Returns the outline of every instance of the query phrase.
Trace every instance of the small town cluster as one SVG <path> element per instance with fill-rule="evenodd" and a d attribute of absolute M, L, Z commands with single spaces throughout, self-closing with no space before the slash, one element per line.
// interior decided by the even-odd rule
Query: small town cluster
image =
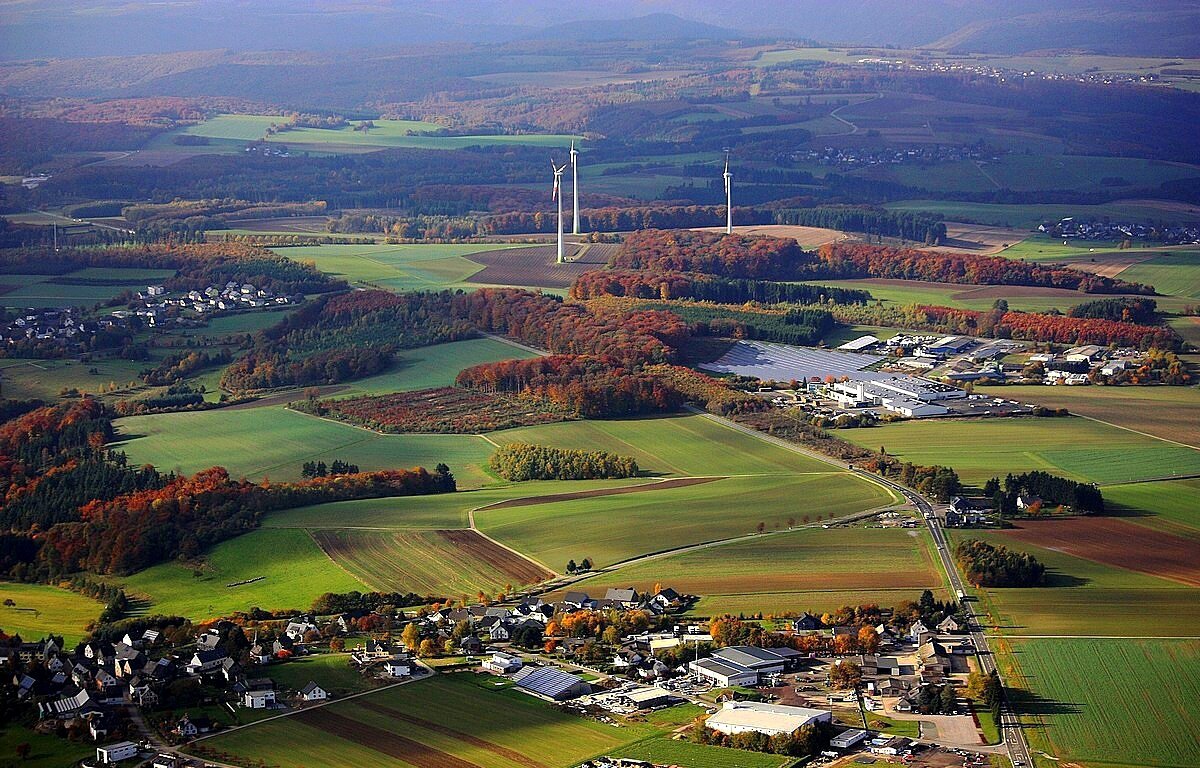
<path fill-rule="evenodd" d="M 888 720 L 914 713 L 944 717 L 948 734 L 967 733 L 963 744 L 978 743 L 967 697 L 978 698 L 979 681 L 970 664 L 976 650 L 958 605 L 937 603 L 930 592 L 895 609 L 849 605 L 833 614 L 745 619 L 725 617 L 698 624 L 681 618 L 700 598 L 656 585 L 654 591 L 610 587 L 597 597 L 578 591 L 490 604 L 432 606 L 410 614 L 392 609 L 251 619 L 243 614 L 193 630 L 190 625 L 141 628 L 154 621 L 129 620 L 132 629 L 119 638 L 90 638 L 71 648 L 54 636 L 31 642 L 12 637 L 0 644 L 0 666 L 14 671 L 4 682 L 18 705 L 36 708 L 40 731 L 96 742 L 96 757 L 83 765 L 107 765 L 142 759 L 162 768 L 192 766 L 190 754 L 204 755 L 204 738 L 247 720 L 319 706 L 344 693 L 334 666 L 311 666 L 313 679 L 286 673 L 309 659 L 327 659 L 356 670 L 365 688 L 421 681 L 436 674 L 478 674 L 581 716 L 614 725 L 657 709 L 693 704 L 701 714 L 675 738 L 783 754 L 817 754 L 830 759 L 857 752 L 901 757 L 930 747 L 886 732 Z M 630 765 L 628 761 L 605 757 L 591 765 Z"/>
<path fill-rule="evenodd" d="M 131 309 L 115 310 L 112 315 L 119 318 L 127 318 L 132 315 L 143 319 L 148 327 L 161 327 L 181 319 L 201 317 L 211 317 L 221 313 L 249 310 L 257 310 L 302 303 L 304 299 L 303 295 L 281 296 L 266 288 L 259 288 L 252 284 L 229 281 L 222 285 L 210 285 L 201 290 L 173 293 L 161 285 L 151 285 L 144 291 L 138 292 L 131 303 Z"/>

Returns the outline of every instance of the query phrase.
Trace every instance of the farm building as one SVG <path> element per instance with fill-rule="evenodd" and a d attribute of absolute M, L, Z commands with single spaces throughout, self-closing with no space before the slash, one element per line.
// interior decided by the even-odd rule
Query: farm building
<path fill-rule="evenodd" d="M 946 356 L 960 354 L 964 352 L 976 343 L 974 339 L 968 337 L 956 336 L 948 336 L 942 338 L 924 348 L 930 354 L 937 356 Z"/>
<path fill-rule="evenodd" d="M 554 667 L 542 667 L 538 668 L 524 668 L 513 677 L 516 686 L 526 692 L 555 701 L 564 701 L 576 698 L 591 692 L 591 686 L 581 678 Z"/>
<path fill-rule="evenodd" d="M 879 344 L 880 340 L 876 337 L 872 335 L 865 335 L 841 345 L 836 349 L 852 352 L 860 352 Z"/>
<path fill-rule="evenodd" d="M 497 674 L 510 674 L 522 669 L 523 663 L 518 657 L 502 652 L 496 651 L 490 658 L 484 660 L 481 665 L 483 670 Z"/>
<path fill-rule="evenodd" d="M 665 704 L 671 699 L 671 694 L 667 691 L 661 688 L 655 686 L 649 688 L 641 689 L 630 692 L 626 696 L 640 709 L 648 709 Z"/>
<path fill-rule="evenodd" d="M 751 732 L 761 733 L 770 736 L 793 733 L 802 727 L 810 724 L 832 722 L 832 713 L 826 710 L 751 702 L 726 702 L 721 709 L 706 720 L 706 727 L 729 735 Z"/>
<path fill-rule="evenodd" d="M 866 739 L 868 735 L 867 731 L 859 729 L 853 729 L 844 731 L 831 739 L 830 746 L 835 749 L 844 750 L 851 749 Z"/>
<path fill-rule="evenodd" d="M 395 678 L 405 677 L 411 674 L 411 663 L 407 656 L 397 654 L 384 663 L 384 670 L 387 676 Z"/>
<path fill-rule="evenodd" d="M 328 699 L 328 694 L 326 690 L 313 681 L 309 681 L 300 692 L 301 697 L 306 701 L 322 701 Z"/>

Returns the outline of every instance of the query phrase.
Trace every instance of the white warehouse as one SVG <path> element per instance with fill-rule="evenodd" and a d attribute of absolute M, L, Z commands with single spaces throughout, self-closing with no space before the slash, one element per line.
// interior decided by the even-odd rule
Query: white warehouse
<path fill-rule="evenodd" d="M 818 709 L 742 701 L 725 702 L 722 709 L 706 719 L 706 726 L 721 733 L 732 734 L 756 732 L 771 736 L 793 733 L 805 725 L 832 722 L 832 712 Z"/>
<path fill-rule="evenodd" d="M 893 376 L 879 379 L 857 379 L 833 384 L 828 394 L 844 405 L 850 407 L 878 406 L 907 417 L 919 417 L 943 415 L 950 411 L 937 401 L 965 398 L 967 394 L 964 390 L 924 378 L 912 376 Z"/>

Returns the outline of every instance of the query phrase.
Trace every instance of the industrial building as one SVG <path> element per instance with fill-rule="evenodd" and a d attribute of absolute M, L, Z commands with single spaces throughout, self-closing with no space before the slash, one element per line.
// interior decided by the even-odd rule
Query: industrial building
<path fill-rule="evenodd" d="M 761 733 L 770 736 L 793 733 L 804 726 L 816 723 L 832 723 L 832 713 L 826 710 L 743 701 L 731 701 L 725 703 L 721 709 L 706 720 L 706 727 L 729 735 L 751 732 Z"/>
<path fill-rule="evenodd" d="M 846 407 L 863 407 L 878 406 L 907 417 L 922 417 L 944 415 L 950 411 L 937 401 L 964 398 L 968 395 L 964 390 L 927 379 L 913 376 L 892 376 L 887 378 L 863 379 L 853 379 L 843 382 L 836 382 L 829 387 L 829 395 Z"/>
<path fill-rule="evenodd" d="M 777 674 L 793 666 L 800 656 L 798 652 L 789 648 L 766 649 L 749 646 L 732 646 L 715 651 L 711 657 L 691 662 L 689 668 L 694 675 L 710 680 L 719 687 L 742 685 L 750 686 L 758 684 L 762 675 Z"/>
<path fill-rule="evenodd" d="M 546 667 L 532 668 L 526 667 L 515 674 L 513 678 L 516 687 L 526 692 L 555 701 L 565 701 L 591 693 L 591 686 L 580 677 L 566 672 L 556 667 Z"/>

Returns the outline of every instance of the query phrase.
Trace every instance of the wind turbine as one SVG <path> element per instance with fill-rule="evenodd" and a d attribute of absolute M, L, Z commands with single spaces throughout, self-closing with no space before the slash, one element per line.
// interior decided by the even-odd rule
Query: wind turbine
<path fill-rule="evenodd" d="M 572 232 L 575 236 L 580 234 L 580 220 L 578 186 L 578 169 L 577 160 L 578 152 L 575 147 L 575 143 L 572 139 L 570 150 L 570 158 L 573 176 L 573 227 Z"/>
<path fill-rule="evenodd" d="M 726 198 L 727 215 L 726 234 L 732 234 L 733 230 L 732 199 L 731 197 L 732 179 L 732 174 L 729 169 L 729 153 L 726 149 L 725 168 L 723 175 Z"/>
<path fill-rule="evenodd" d="M 562 190 L 561 189 L 562 175 L 566 168 L 566 164 L 560 167 L 557 166 L 552 158 L 551 163 L 554 175 L 554 180 L 552 198 L 557 200 L 558 206 L 557 247 L 557 256 L 556 263 L 560 264 L 564 263 L 564 231 Z"/>

